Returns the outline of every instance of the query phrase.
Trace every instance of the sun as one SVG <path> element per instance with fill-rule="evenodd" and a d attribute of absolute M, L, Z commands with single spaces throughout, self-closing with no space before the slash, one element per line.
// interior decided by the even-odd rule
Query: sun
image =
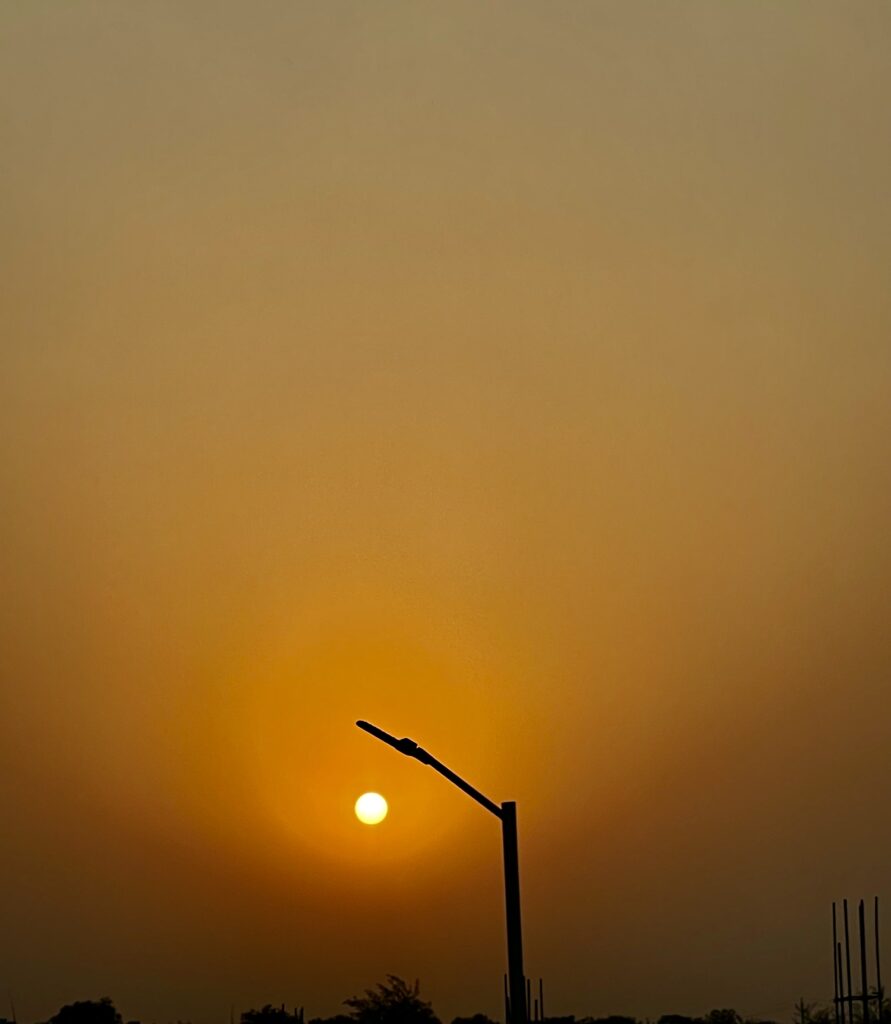
<path fill-rule="evenodd" d="M 388 812 L 387 802 L 383 796 L 374 792 L 367 792 L 358 798 L 355 804 L 355 812 L 358 819 L 365 824 L 372 825 L 380 823 L 386 816 Z"/>

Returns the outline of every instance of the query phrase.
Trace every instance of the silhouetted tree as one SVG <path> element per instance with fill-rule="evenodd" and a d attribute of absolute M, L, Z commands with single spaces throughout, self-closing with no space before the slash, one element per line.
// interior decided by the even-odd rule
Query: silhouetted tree
<path fill-rule="evenodd" d="M 251 1009 L 242 1013 L 240 1017 L 241 1024 L 303 1024 L 303 1009 L 295 1009 L 292 1014 L 286 1010 L 284 1004 L 279 1007 L 275 1007 L 270 1004 L 266 1004 L 260 1009 Z"/>
<path fill-rule="evenodd" d="M 793 1024 L 812 1024 L 815 1014 L 820 1012 L 814 1003 L 806 1003 L 802 997 L 794 1007 L 793 1018 Z"/>
<path fill-rule="evenodd" d="M 386 983 L 379 983 L 374 990 L 366 990 L 364 997 L 354 997 L 343 1002 L 351 1009 L 351 1019 L 358 1024 L 440 1024 L 430 1004 L 420 998 L 418 980 L 413 987 L 397 976 L 388 974 Z"/>
<path fill-rule="evenodd" d="M 713 1009 L 704 1016 L 703 1021 L 707 1024 L 743 1024 L 742 1017 L 733 1009 Z"/>
<path fill-rule="evenodd" d="M 110 998 L 104 997 L 97 1001 L 79 1001 L 64 1006 L 49 1020 L 48 1024 L 122 1024 L 121 1014 L 116 1010 Z"/>
<path fill-rule="evenodd" d="M 452 1020 L 451 1024 L 499 1024 L 499 1022 L 494 1021 L 484 1014 L 478 1013 L 470 1017 L 457 1017 Z"/>

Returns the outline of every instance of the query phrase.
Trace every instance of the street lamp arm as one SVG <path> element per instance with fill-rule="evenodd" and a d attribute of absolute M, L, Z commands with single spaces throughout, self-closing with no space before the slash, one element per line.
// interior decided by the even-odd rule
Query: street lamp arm
<path fill-rule="evenodd" d="M 406 737 L 398 739 L 370 723 L 361 720 L 356 722 L 357 726 L 407 756 L 412 757 L 431 767 L 500 819 L 502 818 L 502 809 L 436 759 L 428 752 L 412 740 Z"/>
<path fill-rule="evenodd" d="M 426 752 L 419 747 L 419 753 L 425 755 L 429 760 L 420 759 L 429 765 L 498 818 L 502 819 L 502 808 L 496 804 Z"/>

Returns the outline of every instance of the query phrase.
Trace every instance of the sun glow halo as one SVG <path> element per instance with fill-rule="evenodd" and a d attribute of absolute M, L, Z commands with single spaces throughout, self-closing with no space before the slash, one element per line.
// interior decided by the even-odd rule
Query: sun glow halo
<path fill-rule="evenodd" d="M 367 792 L 358 798 L 355 804 L 355 812 L 358 819 L 365 824 L 372 825 L 380 823 L 386 816 L 388 812 L 388 806 L 384 797 L 377 793 Z"/>

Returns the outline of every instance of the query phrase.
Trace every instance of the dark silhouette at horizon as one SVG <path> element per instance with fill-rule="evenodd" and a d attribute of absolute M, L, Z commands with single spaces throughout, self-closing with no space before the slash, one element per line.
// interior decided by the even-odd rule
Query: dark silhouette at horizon
<path fill-rule="evenodd" d="M 386 980 L 365 991 L 363 996 L 353 996 L 343 1001 L 350 1013 L 306 1019 L 303 1006 L 287 1009 L 285 1005 L 266 1004 L 239 1012 L 239 1024 L 443 1024 L 433 1009 L 432 1003 L 421 998 L 419 981 L 410 984 L 397 975 L 387 974 Z M 106 996 L 96 1000 L 84 1000 L 65 1005 L 43 1024 L 141 1024 L 135 1020 L 125 1021 L 111 999 Z M 656 1019 L 655 1024 L 778 1024 L 775 1020 L 743 1016 L 731 1008 L 714 1008 L 698 1016 L 667 1013 Z M 792 1008 L 791 1024 L 834 1024 L 835 1017 L 831 1001 L 826 1004 L 808 1003 L 801 999 Z M 643 1020 L 630 1015 L 580 1016 L 571 1014 L 544 1017 L 547 1024 L 654 1024 L 650 1017 Z M 484 1013 L 453 1017 L 449 1024 L 502 1024 Z M 882 997 L 882 1019 L 891 1020 L 891 1000 Z M 855 1006 L 854 1024 L 863 1024 Z M 22 1024 L 1 1017 L 0 1024 Z M 177 1024 L 189 1023 L 177 1020 Z"/>

